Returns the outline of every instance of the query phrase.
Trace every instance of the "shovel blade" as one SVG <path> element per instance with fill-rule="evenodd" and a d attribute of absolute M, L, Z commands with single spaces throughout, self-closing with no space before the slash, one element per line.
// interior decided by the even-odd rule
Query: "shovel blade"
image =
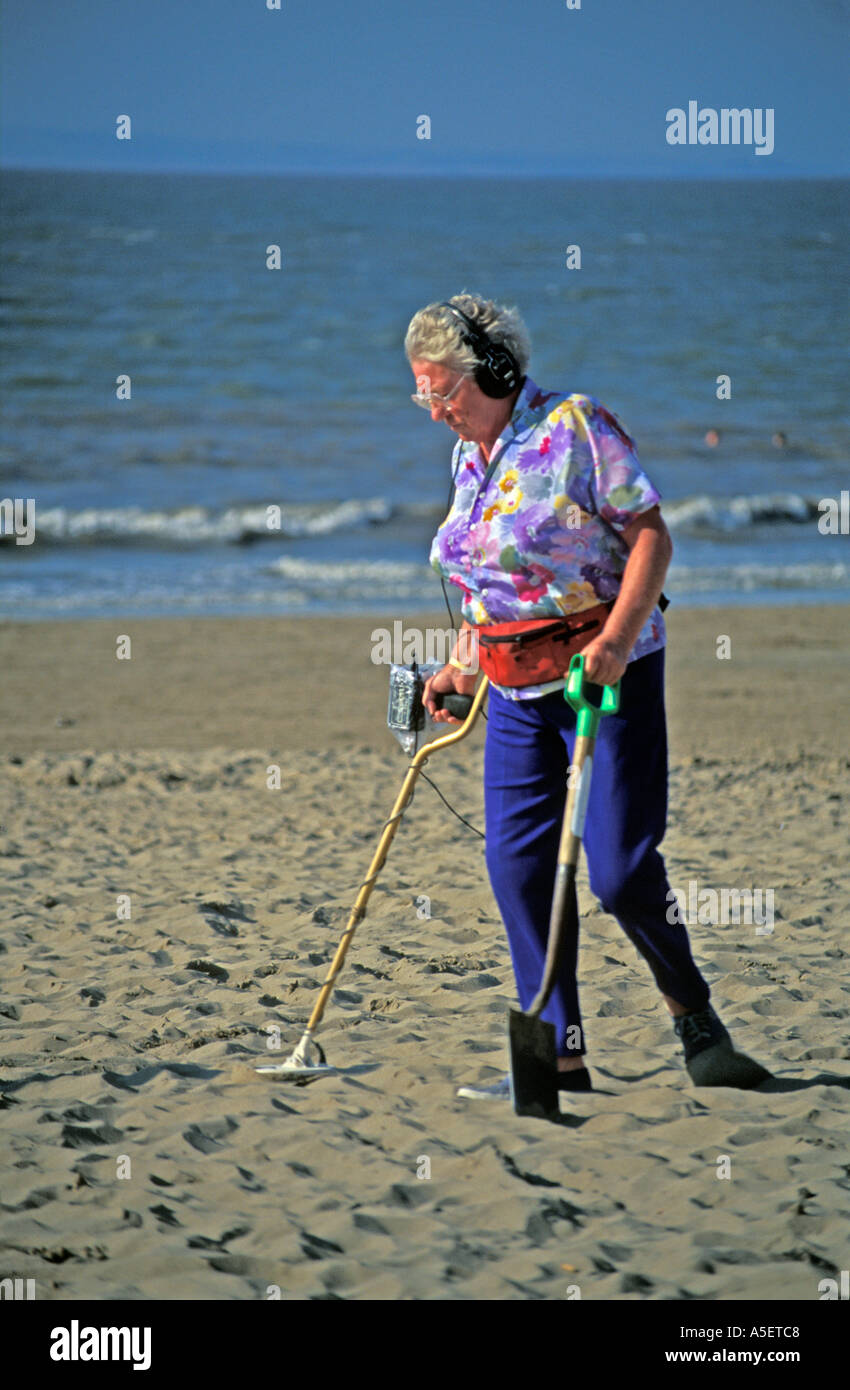
<path fill-rule="evenodd" d="M 555 1036 L 555 1026 L 536 1016 L 530 1016 L 518 1010 L 511 1010 L 509 1014 L 509 1038 L 511 1065 L 511 1088 L 515 1114 L 550 1119 L 560 1114 Z"/>

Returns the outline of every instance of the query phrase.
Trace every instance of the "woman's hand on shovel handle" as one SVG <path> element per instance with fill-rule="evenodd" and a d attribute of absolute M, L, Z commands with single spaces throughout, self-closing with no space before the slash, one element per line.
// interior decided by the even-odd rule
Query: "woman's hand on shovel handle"
<path fill-rule="evenodd" d="M 613 685 L 619 680 L 626 670 L 629 652 L 623 643 L 607 637 L 602 633 L 591 641 L 583 650 L 584 660 L 584 672 L 586 680 L 599 685 Z"/>
<path fill-rule="evenodd" d="M 477 674 L 465 674 L 448 664 L 429 678 L 424 687 L 423 698 L 423 705 L 435 722 L 462 723 L 445 709 L 434 707 L 434 693 L 445 695 L 453 692 L 465 695 L 473 695 L 477 681 Z"/>

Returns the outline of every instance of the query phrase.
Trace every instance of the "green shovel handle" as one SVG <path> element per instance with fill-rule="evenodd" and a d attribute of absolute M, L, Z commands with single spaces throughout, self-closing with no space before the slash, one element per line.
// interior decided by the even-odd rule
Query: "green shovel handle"
<path fill-rule="evenodd" d="M 584 654 L 578 653 L 572 656 L 568 674 L 568 681 L 564 691 L 565 698 L 577 714 L 576 736 L 596 738 L 600 717 L 618 711 L 620 697 L 620 680 L 612 686 L 602 686 L 586 681 L 584 675 Z"/>

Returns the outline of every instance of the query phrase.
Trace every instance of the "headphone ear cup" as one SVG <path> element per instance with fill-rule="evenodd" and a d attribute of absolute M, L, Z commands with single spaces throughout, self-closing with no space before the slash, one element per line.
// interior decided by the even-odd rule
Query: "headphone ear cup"
<path fill-rule="evenodd" d="M 462 340 L 472 348 L 479 360 L 474 373 L 474 378 L 482 393 L 493 399 L 503 399 L 519 387 L 522 376 L 517 362 L 510 350 L 504 346 L 494 343 L 457 307 L 446 301 L 441 307 L 447 307 L 466 326 L 461 332 Z"/>
<path fill-rule="evenodd" d="M 518 387 L 520 379 L 517 364 L 511 353 L 505 348 L 489 344 L 475 373 L 475 380 L 484 395 L 496 399 L 501 399 L 511 394 Z"/>

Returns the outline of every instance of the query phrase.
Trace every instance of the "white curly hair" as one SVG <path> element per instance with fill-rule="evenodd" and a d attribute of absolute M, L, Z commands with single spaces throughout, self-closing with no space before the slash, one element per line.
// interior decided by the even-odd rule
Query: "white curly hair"
<path fill-rule="evenodd" d="M 425 361 L 446 366 L 451 370 L 471 375 L 478 363 L 474 349 L 463 340 L 464 325 L 442 302 L 434 302 L 417 311 L 408 324 L 404 346 L 408 362 Z M 456 307 L 496 344 L 504 344 L 515 357 L 521 374 L 525 375 L 530 358 L 531 346 L 527 329 L 518 310 L 464 291 L 447 301 Z"/>

